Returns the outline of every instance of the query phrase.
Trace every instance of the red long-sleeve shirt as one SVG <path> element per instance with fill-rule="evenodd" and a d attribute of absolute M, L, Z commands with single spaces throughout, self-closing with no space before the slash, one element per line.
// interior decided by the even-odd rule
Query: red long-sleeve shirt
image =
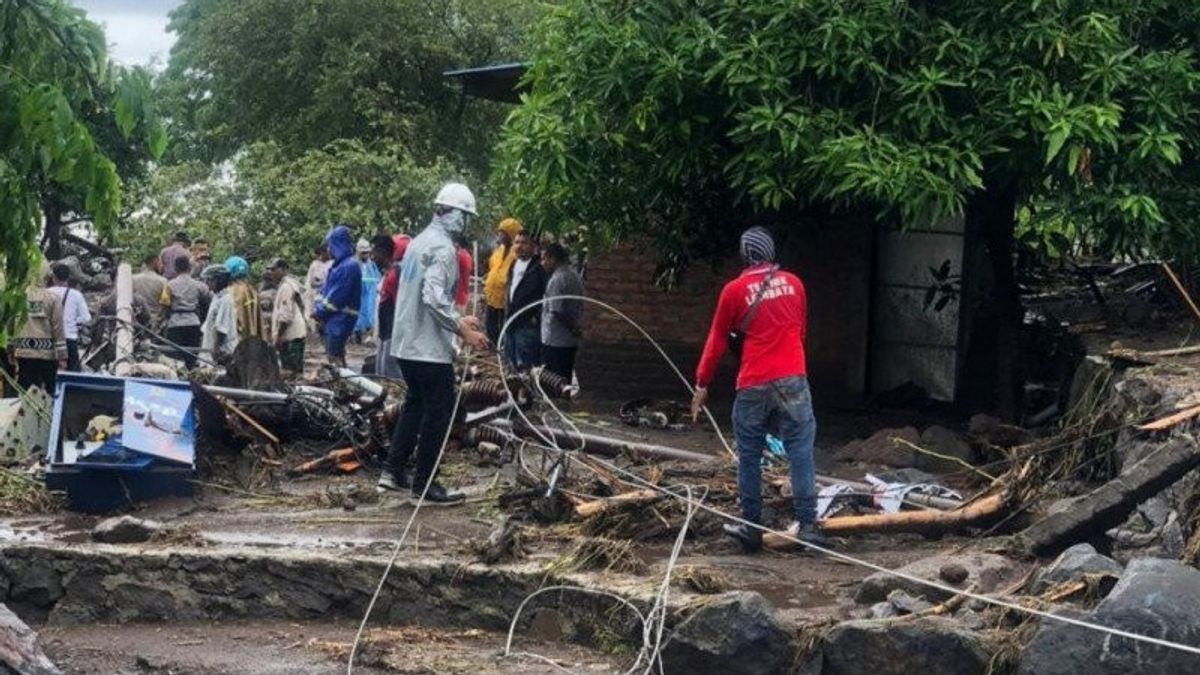
<path fill-rule="evenodd" d="M 806 375 L 805 340 L 806 336 L 807 308 L 805 289 L 799 278 L 788 272 L 778 269 L 770 280 L 770 284 L 746 329 L 736 386 L 738 390 L 760 385 L 785 377 Z M 749 268 L 725 285 L 720 295 L 711 327 L 696 373 L 696 386 L 707 387 L 713 379 L 719 360 L 726 350 L 729 332 L 740 325 L 772 265 L 765 264 Z"/>

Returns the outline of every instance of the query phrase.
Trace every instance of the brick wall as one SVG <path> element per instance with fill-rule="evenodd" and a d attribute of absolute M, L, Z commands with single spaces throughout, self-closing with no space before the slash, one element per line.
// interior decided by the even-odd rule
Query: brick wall
<path fill-rule="evenodd" d="M 870 222 L 830 222 L 817 228 L 789 230 L 777 243 L 781 263 L 804 280 L 809 298 L 808 360 L 810 376 L 816 397 L 826 404 L 851 404 L 860 401 L 866 384 L 872 249 Z M 655 261 L 651 252 L 627 244 L 590 257 L 586 278 L 587 294 L 620 309 L 652 335 L 689 379 L 693 376 L 721 286 L 739 272 L 739 262 L 732 258 L 716 269 L 703 264 L 689 268 L 675 288 L 665 291 L 654 284 Z M 582 382 L 593 396 L 616 399 L 643 396 L 682 398 L 687 395 L 677 377 L 648 343 L 621 319 L 592 305 L 585 310 L 586 337 L 580 350 L 578 366 Z M 732 393 L 737 363 L 727 354 L 712 388 L 715 399 L 727 400 Z"/>
<path fill-rule="evenodd" d="M 625 244 L 591 257 L 586 271 L 586 288 L 588 295 L 611 305 L 627 315 L 651 335 L 690 381 L 705 340 L 718 294 L 725 280 L 735 275 L 738 267 L 731 263 L 716 271 L 704 264 L 689 269 L 675 288 L 666 291 L 654 284 L 655 261 L 654 257 L 632 245 Z M 637 396 L 684 397 L 686 393 L 679 379 L 649 342 L 621 318 L 596 306 L 585 308 L 586 337 L 579 356 L 580 377 L 589 391 L 601 397 L 619 398 Z M 727 356 L 713 389 L 732 387 L 734 367 Z"/>

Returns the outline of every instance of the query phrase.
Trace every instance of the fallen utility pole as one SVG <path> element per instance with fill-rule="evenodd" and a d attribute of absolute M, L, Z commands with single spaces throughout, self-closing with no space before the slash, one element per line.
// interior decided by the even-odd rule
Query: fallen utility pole
<path fill-rule="evenodd" d="M 1072 545 L 1102 534 L 1124 522 L 1141 503 L 1175 483 L 1188 473 L 1200 466 L 1200 452 L 1189 439 L 1173 438 L 1148 455 L 1117 477 L 1078 500 L 1070 509 L 1047 516 L 1022 532 L 1019 537 L 1025 549 L 1036 555 L 1054 555 Z"/>
<path fill-rule="evenodd" d="M 123 263 L 118 266 L 116 285 L 116 315 L 117 319 L 115 345 L 116 352 L 114 374 L 119 377 L 128 376 L 132 366 L 134 346 L 134 339 L 132 330 L 133 320 L 132 306 L 133 302 L 132 275 L 131 266 L 127 263 Z"/>
<path fill-rule="evenodd" d="M 625 441 L 587 433 L 556 429 L 536 425 L 527 428 L 533 433 L 554 439 L 564 449 L 578 449 L 582 441 L 584 451 L 602 456 L 614 457 L 624 454 L 634 457 L 647 456 L 670 460 L 705 462 L 724 459 L 717 456 L 686 450 L 653 444 Z"/>
<path fill-rule="evenodd" d="M 638 453 L 665 459 L 701 462 L 709 462 L 723 459 L 722 457 L 666 446 L 625 441 L 587 433 L 578 433 L 538 426 L 527 428 L 528 433 L 522 437 L 509 429 L 495 425 L 486 425 L 487 428 L 500 434 L 510 440 L 537 440 L 536 431 L 553 439 L 567 448 L 578 447 L 580 440 L 585 441 L 582 450 L 588 453 L 611 457 L 627 453 L 637 457 Z M 910 492 L 903 497 L 906 504 L 947 511 L 961 508 L 963 501 L 915 492 Z M 816 479 L 817 484 L 826 485 L 840 484 L 848 486 L 856 492 L 866 496 L 876 494 L 879 489 L 867 483 L 831 477 L 817 474 Z M 476 414 L 493 413 L 497 411 L 490 409 Z M 473 419 L 468 415 L 467 422 Z"/>

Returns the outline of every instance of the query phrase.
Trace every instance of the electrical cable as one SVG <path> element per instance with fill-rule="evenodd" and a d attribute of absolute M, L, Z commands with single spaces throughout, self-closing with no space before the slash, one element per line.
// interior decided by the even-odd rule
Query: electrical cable
<path fill-rule="evenodd" d="M 450 416 L 450 420 L 433 467 L 400 537 L 396 542 L 388 562 L 361 621 L 350 652 L 347 665 L 347 675 L 352 675 L 356 653 L 369 618 L 400 553 L 403 545 L 435 479 L 453 430 L 453 422 L 462 398 L 463 387 L 469 370 L 464 368 Z"/>
<path fill-rule="evenodd" d="M 592 457 L 593 461 L 616 473 L 626 476 L 634 483 L 685 503 L 725 520 L 777 536 L 827 557 L 891 576 L 953 596 L 959 596 L 1033 616 L 1115 636 L 1193 654 L 1200 655 L 1200 647 L 1180 643 L 1107 626 L 1022 605 L 1006 600 L 958 588 L 893 569 L 803 540 L 785 531 L 778 531 L 697 502 L 689 496 L 680 494 L 646 480 L 636 474 L 600 458 Z M 592 303 L 611 311 L 627 321 L 649 340 L 690 390 L 690 384 L 677 367 L 650 336 L 630 318 L 615 308 L 602 301 L 584 296 L 562 295 L 535 301 L 520 311 L 545 303 L 550 300 L 571 299 Z M 515 411 L 530 427 L 534 426 L 519 406 Z M 506 384 L 505 389 L 515 404 L 512 393 Z"/>

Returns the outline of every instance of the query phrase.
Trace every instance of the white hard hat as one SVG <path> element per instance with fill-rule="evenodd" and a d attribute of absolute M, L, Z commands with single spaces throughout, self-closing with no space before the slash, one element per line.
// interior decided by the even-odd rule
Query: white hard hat
<path fill-rule="evenodd" d="M 434 201 L 435 205 L 444 206 L 461 210 L 472 215 L 476 215 L 476 199 L 472 192 L 466 185 L 459 183 L 448 183 L 441 188 Z"/>

